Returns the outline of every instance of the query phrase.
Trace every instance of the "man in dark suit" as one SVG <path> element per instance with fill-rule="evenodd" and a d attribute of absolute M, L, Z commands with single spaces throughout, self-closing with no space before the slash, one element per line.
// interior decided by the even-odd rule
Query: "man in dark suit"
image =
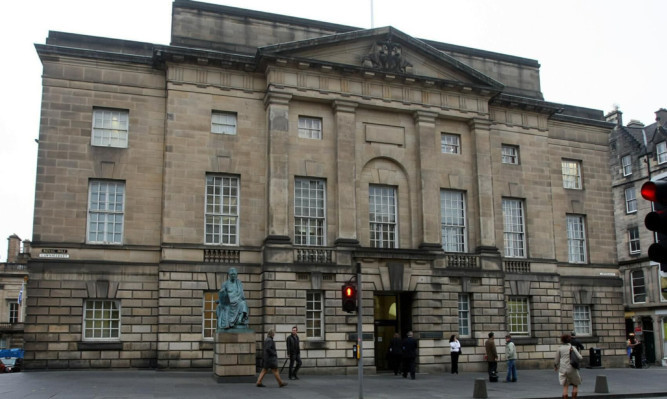
<path fill-rule="evenodd" d="M 402 351 L 403 363 L 403 377 L 406 378 L 409 371 L 412 380 L 416 379 L 415 378 L 415 364 L 417 353 L 418 346 L 417 342 L 413 337 L 413 332 L 409 331 L 406 338 L 403 341 Z"/>
<path fill-rule="evenodd" d="M 297 334 L 298 330 L 297 326 L 293 326 L 291 335 L 287 337 L 287 353 L 290 361 L 289 368 L 289 380 L 299 380 L 297 374 L 302 365 L 302 361 L 300 355 L 300 349 L 299 338 Z"/>

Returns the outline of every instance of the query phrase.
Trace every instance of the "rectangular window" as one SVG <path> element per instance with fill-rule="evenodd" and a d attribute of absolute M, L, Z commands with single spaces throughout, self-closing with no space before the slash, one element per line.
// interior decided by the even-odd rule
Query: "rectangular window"
<path fill-rule="evenodd" d="M 592 334 L 591 309 L 589 305 L 574 305 L 573 316 L 574 330 L 577 336 L 591 336 Z"/>
<path fill-rule="evenodd" d="M 93 120 L 91 140 L 91 145 L 98 146 L 124 148 L 128 148 L 129 115 L 129 111 L 113 109 L 95 108 L 93 111 Z"/>
<path fill-rule="evenodd" d="M 503 208 L 504 226 L 504 242 L 505 248 L 504 252 L 506 257 L 526 257 L 524 213 L 523 201 L 518 199 L 503 199 L 502 204 Z"/>
<path fill-rule="evenodd" d="M 370 233 L 370 246 L 376 248 L 397 248 L 397 219 L 396 188 L 385 186 L 369 185 L 369 211 Z"/>
<path fill-rule="evenodd" d="M 314 246 L 324 246 L 326 242 L 325 232 L 326 220 L 326 188 L 325 181 L 320 179 L 295 178 L 294 211 L 295 218 L 294 227 L 295 230 L 294 235 L 295 245 Z"/>
<path fill-rule="evenodd" d="M 441 190 L 440 194 L 441 210 L 441 237 L 443 250 L 446 252 L 466 252 L 466 214 L 464 193 L 460 191 L 448 190 Z"/>
<path fill-rule="evenodd" d="M 508 311 L 508 325 L 509 333 L 515 335 L 530 335 L 530 311 L 528 298 L 524 297 L 510 297 L 507 303 Z"/>
<path fill-rule="evenodd" d="M 470 299 L 469 294 L 463 293 L 458 294 L 458 331 L 460 337 L 470 337 L 471 333 L 470 304 Z"/>
<path fill-rule="evenodd" d="M 124 212 L 125 183 L 116 181 L 92 180 L 89 184 L 88 224 L 87 242 L 99 244 L 122 244 L 123 238 Z"/>
<path fill-rule="evenodd" d="M 304 138 L 315 139 L 322 140 L 322 119 L 318 118 L 300 116 L 298 120 L 298 133 L 299 137 Z"/>
<path fill-rule="evenodd" d="M 656 146 L 657 159 L 659 164 L 661 164 L 667 162 L 667 143 L 663 141 L 663 142 L 658 143 Z"/>
<path fill-rule="evenodd" d="M 515 165 L 519 164 L 519 148 L 516 146 L 506 145 L 502 144 L 502 163 L 507 164 L 511 164 Z"/>
<path fill-rule="evenodd" d="M 236 135 L 237 127 L 237 117 L 236 113 L 216 111 L 212 111 L 211 122 L 211 133 L 218 134 Z"/>
<path fill-rule="evenodd" d="M 118 302 L 113 300 L 86 300 L 84 304 L 84 340 L 118 340 L 120 337 L 120 306 Z"/>
<path fill-rule="evenodd" d="M 637 203 L 636 192 L 634 187 L 630 187 L 630 188 L 625 189 L 625 197 L 626 209 L 626 213 L 632 213 L 637 212 Z"/>
<path fill-rule="evenodd" d="M 460 154 L 460 135 L 441 133 L 441 149 L 442 153 L 453 154 Z"/>
<path fill-rule="evenodd" d="M 562 165 L 563 187 L 567 189 L 582 189 L 581 170 L 581 162 L 572 160 L 562 160 Z"/>
<path fill-rule="evenodd" d="M 307 292 L 306 309 L 306 338 L 316 338 L 323 339 L 323 296 L 321 291 L 313 291 L 311 292 Z"/>
<path fill-rule="evenodd" d="M 632 174 L 632 169 L 631 158 L 630 154 L 622 157 L 621 162 L 622 164 L 623 176 L 628 176 Z"/>
<path fill-rule="evenodd" d="M 208 291 L 204 292 L 203 303 L 203 326 L 202 330 L 204 339 L 213 339 L 217 328 L 217 309 L 218 291 Z"/>
<path fill-rule="evenodd" d="M 643 270 L 635 270 L 631 272 L 631 274 L 633 303 L 646 303 L 646 294 L 644 274 Z"/>
<path fill-rule="evenodd" d="M 19 322 L 19 305 L 17 301 L 13 301 L 8 303 L 9 316 L 9 320 L 8 320 L 10 324 L 15 324 Z"/>
<path fill-rule="evenodd" d="M 628 233 L 629 249 L 630 254 L 636 254 L 640 253 L 640 242 L 639 231 L 638 227 L 635 227 L 628 229 Z"/>
<path fill-rule="evenodd" d="M 205 226 L 205 243 L 217 245 L 238 245 L 239 215 L 239 178 L 234 176 L 206 175 L 206 182 Z"/>
<path fill-rule="evenodd" d="M 586 245 L 585 226 L 584 217 L 580 215 L 567 215 L 567 227 L 568 247 L 569 263 L 586 263 Z"/>

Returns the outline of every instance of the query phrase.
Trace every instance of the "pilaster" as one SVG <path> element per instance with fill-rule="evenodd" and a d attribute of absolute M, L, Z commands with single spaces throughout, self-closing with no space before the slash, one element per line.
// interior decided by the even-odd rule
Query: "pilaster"
<path fill-rule="evenodd" d="M 493 180 L 491 164 L 490 131 L 491 121 L 484 119 L 475 118 L 469 121 L 469 125 L 474 145 L 473 153 L 475 158 L 474 165 L 476 169 L 477 184 L 473 196 L 477 198 L 479 213 L 479 241 L 475 243 L 477 252 L 485 252 L 498 253 L 495 234 L 495 219 L 493 189 Z"/>
<path fill-rule="evenodd" d="M 345 246 L 358 245 L 358 237 L 356 229 L 357 212 L 356 201 L 356 147 L 355 142 L 356 134 L 356 110 L 357 104 L 353 102 L 336 100 L 332 105 L 334 113 L 336 136 L 336 181 L 338 230 L 336 240 L 337 246 L 340 242 Z"/>
<path fill-rule="evenodd" d="M 419 145 L 418 164 L 419 177 L 416 190 L 418 207 L 417 214 L 422 215 L 419 225 L 415 226 L 421 233 L 420 248 L 431 250 L 438 250 L 442 247 L 440 241 L 439 190 L 431 189 L 438 186 L 436 153 L 434 149 L 436 142 L 435 122 L 437 114 L 432 112 L 418 111 L 413 114 Z"/>

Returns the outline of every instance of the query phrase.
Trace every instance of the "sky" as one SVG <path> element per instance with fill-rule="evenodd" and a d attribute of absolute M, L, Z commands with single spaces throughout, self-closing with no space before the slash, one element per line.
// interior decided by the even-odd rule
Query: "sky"
<path fill-rule="evenodd" d="M 208 2 L 364 28 L 391 26 L 411 36 L 537 60 L 540 64 L 541 88 L 546 101 L 599 109 L 606 113 L 618 107 L 622 111 L 625 125 L 633 118 L 647 125 L 654 122 L 656 110 L 667 106 L 667 78 L 661 77 L 660 71 L 667 59 L 667 52 L 659 45 L 664 39 L 664 17 L 667 13 L 667 0 L 410 0 L 346 0 L 324 1 L 302 0 L 208 0 Z M 3 81 L 0 87 L 0 169 L 3 173 L 0 188 L 0 262 L 7 259 L 7 238 L 13 234 L 31 241 L 37 146 L 36 140 L 39 136 L 42 67 L 34 48 L 35 43 L 44 43 L 50 30 L 169 45 L 171 28 L 171 0 L 23 0 L 3 3 L 0 13 L 0 47 L 3 51 L 0 70 Z"/>

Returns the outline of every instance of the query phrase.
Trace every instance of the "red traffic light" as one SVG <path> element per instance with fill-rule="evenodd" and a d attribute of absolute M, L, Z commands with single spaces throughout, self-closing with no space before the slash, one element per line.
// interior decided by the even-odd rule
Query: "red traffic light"
<path fill-rule="evenodd" d="M 643 184 L 641 188 L 641 194 L 643 198 L 649 201 L 659 203 L 663 205 L 667 205 L 667 181 L 650 181 Z"/>
<path fill-rule="evenodd" d="M 352 312 L 356 311 L 357 307 L 357 293 L 356 286 L 351 283 L 347 283 L 342 286 L 342 309 L 346 312 Z"/>

